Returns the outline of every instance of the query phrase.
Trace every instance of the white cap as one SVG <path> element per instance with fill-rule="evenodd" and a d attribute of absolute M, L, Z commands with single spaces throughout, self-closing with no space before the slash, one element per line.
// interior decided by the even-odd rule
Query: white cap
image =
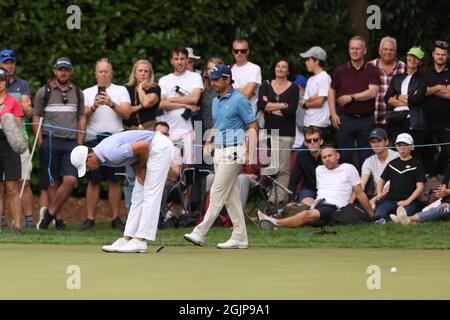
<path fill-rule="evenodd" d="M 322 61 L 326 61 L 326 57 L 327 57 L 326 51 L 319 46 L 316 46 L 312 47 L 307 51 L 303 53 L 299 53 L 302 58 L 308 58 L 313 57 L 318 59 Z"/>
<path fill-rule="evenodd" d="M 88 148 L 85 146 L 78 146 L 73 149 L 71 153 L 70 158 L 72 164 L 78 171 L 78 177 L 82 177 L 85 175 L 86 171 L 86 161 L 88 153 Z"/>
<path fill-rule="evenodd" d="M 407 144 L 409 145 L 413 145 L 414 143 L 414 141 L 411 135 L 406 133 L 402 133 L 398 135 L 396 139 L 395 144 L 402 142 Z"/>
<path fill-rule="evenodd" d="M 197 60 L 201 58 L 201 56 L 196 56 L 194 53 L 193 49 L 189 47 L 186 47 L 186 48 L 188 52 L 188 58 L 195 59 Z"/>

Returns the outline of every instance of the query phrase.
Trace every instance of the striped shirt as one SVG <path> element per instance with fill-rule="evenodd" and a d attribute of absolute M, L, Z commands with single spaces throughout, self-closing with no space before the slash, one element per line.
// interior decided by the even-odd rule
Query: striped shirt
<path fill-rule="evenodd" d="M 386 73 L 383 69 L 379 67 L 379 58 L 372 60 L 368 63 L 378 68 L 380 76 L 380 85 L 378 93 L 376 97 L 375 104 L 375 123 L 380 124 L 386 124 L 386 118 L 387 106 L 384 100 L 384 97 L 391 81 L 394 75 L 401 74 L 406 72 L 406 64 L 401 61 L 397 61 L 392 73 Z"/>

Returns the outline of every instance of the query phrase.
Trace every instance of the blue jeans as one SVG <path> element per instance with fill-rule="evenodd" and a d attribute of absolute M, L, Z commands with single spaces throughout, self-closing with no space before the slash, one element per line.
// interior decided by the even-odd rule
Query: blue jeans
<path fill-rule="evenodd" d="M 419 221 L 421 222 L 437 220 L 450 220 L 450 208 L 448 203 L 446 208 L 444 208 L 442 204 L 440 206 L 424 211 L 417 213 L 419 217 Z"/>
<path fill-rule="evenodd" d="M 384 200 L 378 204 L 375 211 L 375 215 L 374 219 L 377 220 L 379 219 L 388 217 L 389 214 L 395 214 L 395 212 L 398 206 L 397 205 L 397 201 L 391 200 Z M 404 207 L 406 211 L 408 216 L 410 216 L 414 214 L 419 210 L 419 206 L 417 202 L 414 202 L 409 205 Z"/>
<path fill-rule="evenodd" d="M 359 161 L 359 166 L 362 166 L 364 160 L 372 154 L 369 143 L 369 136 L 375 125 L 374 120 L 374 116 L 370 116 L 366 118 L 361 118 L 359 119 L 341 114 L 340 117 L 341 124 L 338 133 L 338 138 L 339 148 L 353 148 L 355 147 L 354 143 L 357 142 L 357 148 L 369 148 L 367 149 L 358 151 Z M 341 157 L 341 161 L 344 163 L 352 163 L 353 151 L 340 151 Z"/>

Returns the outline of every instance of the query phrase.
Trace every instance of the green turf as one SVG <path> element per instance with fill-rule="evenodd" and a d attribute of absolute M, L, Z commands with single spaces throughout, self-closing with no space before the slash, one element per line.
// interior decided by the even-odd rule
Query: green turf
<path fill-rule="evenodd" d="M 0 288 L 0 299 L 284 299 L 450 299 L 450 274 L 447 269 L 450 264 L 450 250 L 365 249 L 253 248 L 246 250 L 220 250 L 210 247 L 203 248 L 191 246 L 167 246 L 161 253 L 133 254 L 101 253 L 99 245 L 34 245 L 0 244 L 0 273 L 2 277 Z M 66 272 L 69 265 L 78 265 L 81 271 L 81 290 L 70 290 L 65 286 L 69 276 Z M 378 265 L 381 271 L 381 289 L 369 290 L 366 285 L 369 276 L 366 272 L 369 265 Z M 389 271 L 392 266 L 398 267 L 397 274 Z"/>
<path fill-rule="evenodd" d="M 313 233 L 319 230 L 311 227 L 279 230 L 273 232 L 258 229 L 253 225 L 247 225 L 250 247 L 323 248 L 393 248 L 416 249 L 450 249 L 450 222 L 434 222 L 415 225 L 403 226 L 390 223 L 386 225 L 365 224 L 353 226 L 337 226 L 330 229 L 337 231 L 337 235 L 318 236 Z M 68 244 L 73 245 L 90 244 L 97 245 L 109 243 L 121 235 L 120 231 L 111 229 L 109 223 L 100 223 L 94 229 L 84 232 L 79 231 L 79 226 L 71 225 L 69 231 L 55 231 L 51 225 L 49 231 L 25 230 L 23 236 L 17 236 L 8 229 L 0 233 L 0 243 L 35 244 Z M 174 246 L 185 246 L 189 245 L 183 238 L 184 233 L 190 232 L 193 228 L 173 229 L 158 231 L 156 243 Z M 206 247 L 214 247 L 218 242 L 222 242 L 228 239 L 232 229 L 212 228 L 208 234 L 205 244 Z"/>

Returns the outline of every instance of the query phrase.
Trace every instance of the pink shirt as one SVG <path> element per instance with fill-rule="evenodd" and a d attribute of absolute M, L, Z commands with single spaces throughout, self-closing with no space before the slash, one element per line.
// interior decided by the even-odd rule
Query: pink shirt
<path fill-rule="evenodd" d="M 0 103 L 0 119 L 4 114 L 11 113 L 15 116 L 21 117 L 24 116 L 20 103 L 17 99 L 10 95 L 10 94 L 6 93 L 3 102 Z"/>

